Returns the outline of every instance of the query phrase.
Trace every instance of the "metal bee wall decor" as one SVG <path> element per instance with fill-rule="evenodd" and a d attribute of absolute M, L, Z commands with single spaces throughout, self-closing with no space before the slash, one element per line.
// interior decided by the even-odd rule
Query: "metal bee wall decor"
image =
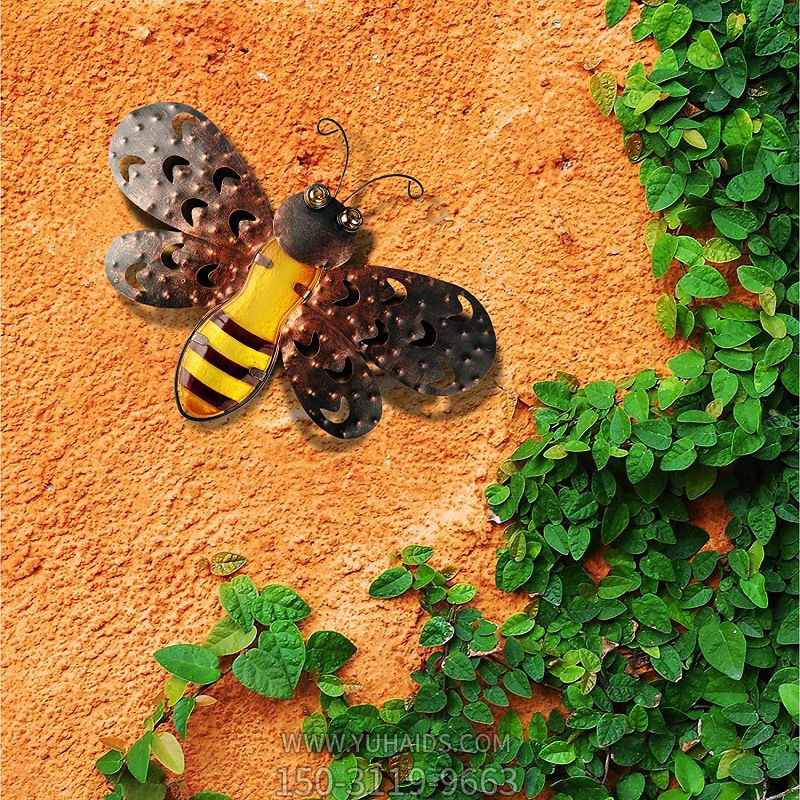
<path fill-rule="evenodd" d="M 125 297 L 147 305 L 168 308 L 206 306 L 212 309 L 200 320 L 181 351 L 175 376 L 175 393 L 179 411 L 190 420 L 213 421 L 249 403 L 268 380 L 279 351 L 293 389 L 306 412 L 326 432 L 340 438 L 355 438 L 370 431 L 381 417 L 381 393 L 367 361 L 415 391 L 433 395 L 452 395 L 477 385 L 495 360 L 496 338 L 488 313 L 475 297 L 459 286 L 411 272 L 381 267 L 350 265 L 363 215 L 347 202 L 374 182 L 386 178 L 402 178 L 412 199 L 422 197 L 423 186 L 411 176 L 395 173 L 368 179 L 341 201 L 337 197 L 344 180 L 349 154 L 347 138 L 340 124 L 326 117 L 316 125 L 320 135 L 341 134 L 345 149 L 344 166 L 334 193 L 319 182 L 283 201 L 274 214 L 241 156 L 207 117 L 183 103 L 156 103 L 133 110 L 116 129 L 110 145 L 110 166 L 125 197 L 172 230 L 138 230 L 115 239 L 106 256 L 106 273 L 113 286 Z"/>

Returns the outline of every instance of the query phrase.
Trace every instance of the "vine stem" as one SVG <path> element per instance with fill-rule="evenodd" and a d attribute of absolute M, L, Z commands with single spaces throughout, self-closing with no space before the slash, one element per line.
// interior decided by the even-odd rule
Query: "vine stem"
<path fill-rule="evenodd" d="M 789 793 L 797 790 L 798 787 L 792 787 L 781 792 L 767 797 L 763 798 L 763 800 L 779 800 Z"/>
<path fill-rule="evenodd" d="M 182 776 L 178 776 L 166 782 L 166 800 L 189 800 L 190 795 L 185 780 Z M 230 664 L 220 672 L 220 676 L 212 682 L 198 686 L 189 696 L 195 699 L 211 689 L 232 672 L 233 659 Z M 154 731 L 172 720 L 174 713 L 174 706 L 165 711 L 162 717 L 153 727 Z M 244 652 L 257 646 L 257 638 L 254 643 L 235 654 L 237 656 Z"/>
<path fill-rule="evenodd" d="M 203 694 L 217 684 L 227 675 L 232 671 L 232 663 L 221 672 L 220 677 L 207 684 L 200 686 L 192 692 L 190 696 L 194 699 Z M 174 712 L 174 706 L 164 711 L 164 714 L 158 722 L 154 726 L 154 731 L 171 720 Z M 245 650 L 240 652 L 247 652 Z"/>

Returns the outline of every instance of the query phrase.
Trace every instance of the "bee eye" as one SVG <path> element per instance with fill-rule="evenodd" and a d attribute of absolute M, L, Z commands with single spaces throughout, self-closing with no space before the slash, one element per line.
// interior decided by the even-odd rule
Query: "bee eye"
<path fill-rule="evenodd" d="M 337 218 L 339 224 L 344 230 L 355 233 L 359 229 L 363 222 L 363 217 L 359 209 L 352 207 L 347 207 L 340 212 Z"/>
<path fill-rule="evenodd" d="M 320 209 L 325 207 L 328 203 L 330 199 L 330 192 L 328 188 L 322 184 L 316 183 L 308 187 L 304 193 L 304 200 L 307 206 L 312 209 Z"/>

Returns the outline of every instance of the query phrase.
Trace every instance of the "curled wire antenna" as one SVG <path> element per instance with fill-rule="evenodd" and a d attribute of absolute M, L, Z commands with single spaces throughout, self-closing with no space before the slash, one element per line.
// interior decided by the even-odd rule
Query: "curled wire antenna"
<path fill-rule="evenodd" d="M 342 202 L 346 204 L 351 198 L 375 182 L 391 178 L 401 178 L 408 181 L 407 190 L 409 197 L 413 200 L 417 200 L 423 197 L 425 191 L 421 182 L 412 176 L 400 173 L 390 173 L 369 179 L 347 196 Z"/>
<path fill-rule="evenodd" d="M 333 134 L 339 133 L 343 140 L 345 151 L 344 163 L 335 192 L 333 194 L 334 198 L 341 189 L 348 165 L 349 161 L 349 142 L 343 127 L 339 122 L 332 118 L 326 117 L 317 121 L 316 128 L 317 133 L 323 136 L 329 136 Z M 329 123 L 335 127 L 327 130 L 323 129 L 324 123 Z"/>

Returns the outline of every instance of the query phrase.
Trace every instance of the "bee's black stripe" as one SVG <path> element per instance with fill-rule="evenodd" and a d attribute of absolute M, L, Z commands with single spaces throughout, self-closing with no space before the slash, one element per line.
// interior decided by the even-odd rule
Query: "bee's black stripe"
<path fill-rule="evenodd" d="M 275 349 L 274 343 L 257 336 L 238 324 L 223 311 L 219 311 L 214 315 L 213 320 L 224 332 L 231 336 L 242 344 L 262 353 L 272 355 Z"/>
<path fill-rule="evenodd" d="M 251 374 L 249 369 L 230 359 L 207 344 L 204 344 L 191 340 L 188 346 L 206 361 L 231 376 L 253 386 L 258 385 L 259 379 Z"/>
<path fill-rule="evenodd" d="M 237 405 L 237 401 L 226 396 L 218 392 L 193 376 L 184 368 L 181 368 L 179 379 L 181 385 L 207 403 L 221 411 L 223 411 Z"/>

